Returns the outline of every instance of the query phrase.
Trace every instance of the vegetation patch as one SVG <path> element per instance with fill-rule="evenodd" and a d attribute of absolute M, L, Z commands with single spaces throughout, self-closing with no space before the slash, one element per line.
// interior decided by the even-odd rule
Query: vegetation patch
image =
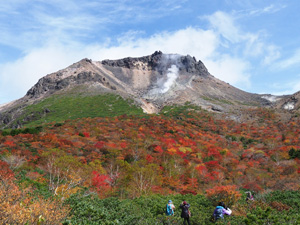
<path fill-rule="evenodd" d="M 17 119 L 27 126 L 35 126 L 44 123 L 55 122 L 58 124 L 64 121 L 69 119 L 73 119 L 89 117 L 112 117 L 121 115 L 125 114 L 130 115 L 143 115 L 143 111 L 140 107 L 136 106 L 132 100 L 124 99 L 119 96 L 111 94 L 102 94 L 104 95 L 90 96 L 73 96 L 55 95 L 48 98 L 36 104 L 28 106 L 25 111 L 20 118 Z"/>
<path fill-rule="evenodd" d="M 42 126 L 35 126 L 37 127 L 32 127 L 21 129 L 9 129 L 3 130 L 1 134 L 4 136 L 10 135 L 13 136 L 20 134 L 37 134 L 42 131 Z"/>
<path fill-rule="evenodd" d="M 234 104 L 230 101 L 223 99 L 213 98 L 205 97 L 206 96 L 202 97 L 203 99 L 210 102 L 214 103 L 218 104 L 216 103 L 221 103 L 229 105 L 233 105 Z"/>

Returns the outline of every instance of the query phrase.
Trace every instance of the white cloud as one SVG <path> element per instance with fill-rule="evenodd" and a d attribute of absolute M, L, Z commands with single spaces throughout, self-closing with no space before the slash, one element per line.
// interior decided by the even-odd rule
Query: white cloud
<path fill-rule="evenodd" d="M 279 54 L 276 46 L 266 43 L 259 33 L 252 33 L 244 32 L 237 25 L 234 17 L 229 14 L 219 11 L 210 16 L 204 17 L 211 23 L 211 29 L 206 30 L 194 27 L 189 27 L 172 32 L 160 32 L 144 38 L 140 37 L 143 31 L 136 31 L 132 30 L 119 35 L 120 38 L 114 43 L 108 39 L 102 44 L 93 43 L 87 44 L 77 39 L 72 39 L 72 34 L 77 34 L 85 30 L 85 22 L 78 23 L 79 30 L 77 32 L 73 24 L 66 24 L 64 18 L 55 19 L 42 15 L 41 21 L 49 27 L 58 27 L 47 41 L 44 45 L 34 49 L 28 48 L 25 55 L 17 60 L 12 62 L 0 65 L 0 84 L 1 92 L 7 94 L 0 96 L 0 103 L 22 97 L 30 87 L 31 87 L 43 76 L 64 68 L 73 63 L 87 57 L 97 61 L 105 59 L 116 59 L 130 56 L 135 57 L 143 56 L 151 54 L 155 51 L 160 50 L 165 53 L 174 53 L 194 56 L 199 60 L 203 61 L 211 74 L 224 81 L 241 88 L 249 88 L 251 85 L 250 72 L 251 67 L 249 57 L 262 57 L 265 53 L 269 53 L 264 60 L 266 64 L 277 58 L 272 53 Z M 225 47 L 229 49 L 226 54 L 222 51 Z M 227 46 L 224 45 L 224 39 L 227 40 Z M 68 34 L 65 30 L 69 30 L 73 31 Z M 172 5 L 169 0 L 164 2 Z M 88 30 L 95 25 L 86 28 Z M 72 20 L 76 22 L 79 18 Z M 91 19 L 86 17 L 88 22 Z"/>
<path fill-rule="evenodd" d="M 266 52 L 265 56 L 263 60 L 263 64 L 268 65 L 269 65 L 276 60 L 280 58 L 281 54 L 279 49 L 280 48 L 274 45 L 270 45 L 266 47 Z"/>
<path fill-rule="evenodd" d="M 272 90 L 273 90 L 271 94 L 280 96 L 281 95 L 288 95 L 293 94 L 297 92 L 299 92 L 300 88 L 300 74 L 298 74 L 292 79 L 287 80 L 283 79 L 284 81 L 280 83 L 277 82 L 272 84 L 271 86 Z"/>
<path fill-rule="evenodd" d="M 245 42 L 245 47 L 244 54 L 248 56 L 255 57 L 259 56 L 259 55 L 263 54 L 264 49 L 264 45 L 263 41 L 260 40 L 260 38 L 259 34 L 252 34 L 249 33 L 245 34 L 243 39 Z"/>
<path fill-rule="evenodd" d="M 205 18 L 210 22 L 212 29 L 216 31 L 217 33 L 225 38 L 231 42 L 234 43 L 240 42 L 240 41 L 243 37 L 240 33 L 240 31 L 234 21 L 234 18 L 228 14 L 224 12 L 219 11 L 209 16 L 205 16 L 204 18 Z"/>
<path fill-rule="evenodd" d="M 274 5 L 276 4 L 272 4 L 270 5 L 269 5 L 263 8 L 252 10 L 248 13 L 251 15 L 259 15 L 267 13 L 269 14 L 271 13 L 275 13 L 281 10 L 286 7 L 286 5 L 278 4 Z"/>
<path fill-rule="evenodd" d="M 134 37 L 121 40 L 118 46 L 103 48 L 99 53 L 97 57 L 97 54 L 93 57 L 97 59 L 102 59 L 103 55 L 109 58 L 114 58 L 127 57 L 131 52 L 131 56 L 141 56 L 146 54 L 150 54 L 157 50 L 161 50 L 165 53 L 176 53 L 184 55 L 189 54 L 196 57 L 198 59 L 203 59 L 209 57 L 214 54 L 219 44 L 218 38 L 215 33 L 209 30 L 207 31 L 200 29 L 190 27 L 185 29 L 179 30 L 175 32 L 165 32 L 153 35 L 147 38 L 134 38 Z"/>
<path fill-rule="evenodd" d="M 26 94 L 26 91 L 30 88 L 42 77 L 49 73 L 51 73 L 63 68 L 73 63 L 74 61 L 79 59 L 78 57 L 79 53 L 75 51 L 77 50 L 72 51 L 61 46 L 52 46 L 47 47 L 33 50 L 22 58 L 15 61 L 0 65 L 0 76 L 1 82 L 0 87 L 2 95 L 0 101 L 5 103 L 6 99 L 10 99 L 10 100 L 19 98 Z"/>
<path fill-rule="evenodd" d="M 43 47 L 45 42 L 51 40 L 55 37 L 59 38 L 67 43 L 70 40 L 79 42 L 83 39 L 90 41 L 91 37 L 100 41 L 104 31 L 111 30 L 109 26 L 119 25 L 124 25 L 124 27 L 155 19 L 161 18 L 172 13 L 176 13 L 184 4 L 187 0 L 165 0 L 159 1 L 153 0 L 147 1 L 143 0 L 139 1 L 129 0 L 104 0 L 100 1 L 96 0 L 91 0 L 87 1 L 83 0 L 66 0 L 62 1 L 56 0 L 51 0 L 47 1 L 41 0 L 34 1 L 24 0 L 8 0 L 0 3 L 0 26 L 1 30 L 0 43 L 5 45 L 12 46 L 23 51 L 27 51 L 34 47 Z"/>
<path fill-rule="evenodd" d="M 210 73 L 216 77 L 231 84 L 232 85 L 237 86 L 244 89 L 246 88 L 250 88 L 251 84 L 250 79 L 250 72 L 249 74 L 250 65 L 249 63 L 245 61 L 238 58 L 234 58 L 228 55 L 223 55 L 223 56 L 213 61 L 211 60 L 205 61 L 205 65 L 209 68 Z"/>
<path fill-rule="evenodd" d="M 246 32 L 241 29 L 236 23 L 236 19 L 233 15 L 220 11 L 219 11 L 209 16 L 204 17 L 209 21 L 212 28 L 221 38 L 222 42 L 222 46 L 228 49 L 228 52 L 232 52 L 236 57 L 241 57 L 245 59 L 251 60 L 251 58 L 258 58 L 262 64 L 266 65 L 270 64 L 280 57 L 280 49 L 276 45 L 267 42 L 266 37 L 267 36 L 264 31 L 257 31 L 256 33 Z"/>
<path fill-rule="evenodd" d="M 110 46 L 106 43 L 102 45 L 82 45 L 71 43 L 68 45 L 62 45 L 58 43 L 49 42 L 45 47 L 32 50 L 22 58 L 12 62 L 0 65 L 1 90 L 5 90 L 6 94 L 13 96 L 13 99 L 23 96 L 29 88 L 33 86 L 42 76 L 66 67 L 71 64 L 85 57 L 90 58 L 94 60 L 113 59 L 121 58 L 130 56 L 135 57 L 152 54 L 155 50 L 160 50 L 166 53 L 176 53 L 184 55 L 189 54 L 204 62 L 216 56 L 219 43 L 217 36 L 213 31 L 194 28 L 189 27 L 175 32 L 165 32 L 157 34 L 147 38 L 129 38 L 120 42 L 117 46 Z M 240 69 L 236 69 L 233 73 L 216 73 L 216 76 L 227 74 L 229 77 L 220 77 L 224 80 L 233 84 L 237 81 L 245 78 L 237 78 L 240 76 L 244 77 L 244 74 L 237 74 L 244 71 Z M 231 61 L 229 55 L 222 60 L 210 65 L 214 66 L 213 71 L 224 71 L 227 63 L 231 63 L 228 68 L 233 68 L 233 65 L 236 60 Z M 237 64 L 244 65 L 241 60 Z M 0 99 L 3 103 L 5 100 Z M 133 36 L 136 34 L 132 32 Z"/>
<path fill-rule="evenodd" d="M 276 65 L 276 67 L 277 67 L 281 69 L 286 69 L 293 66 L 298 65 L 299 65 L 300 61 L 300 49 L 297 49 L 292 56 L 283 60 L 279 61 Z"/>

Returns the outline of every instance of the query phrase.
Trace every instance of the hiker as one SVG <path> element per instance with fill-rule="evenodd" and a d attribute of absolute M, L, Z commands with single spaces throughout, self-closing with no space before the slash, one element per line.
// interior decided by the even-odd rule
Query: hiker
<path fill-rule="evenodd" d="M 183 218 L 184 219 L 183 224 L 185 225 L 187 221 L 188 225 L 190 225 L 190 212 L 189 210 L 190 204 L 189 204 L 185 201 L 184 201 L 180 204 L 179 208 L 180 207 L 182 211 L 181 214 L 181 218 Z"/>
<path fill-rule="evenodd" d="M 166 206 L 166 215 L 169 216 L 173 216 L 174 215 L 174 211 L 175 207 L 173 203 L 172 204 L 172 200 L 169 200 L 167 205 Z"/>
<path fill-rule="evenodd" d="M 218 206 L 215 209 L 213 213 L 213 218 L 214 216 L 215 221 L 221 218 L 222 219 L 224 218 L 224 214 L 229 215 L 231 215 L 232 212 L 228 207 L 227 208 L 223 202 L 219 202 Z"/>
<path fill-rule="evenodd" d="M 250 191 L 246 191 L 248 192 L 244 192 L 247 194 L 246 201 L 246 202 L 253 201 L 254 201 L 254 198 Z"/>

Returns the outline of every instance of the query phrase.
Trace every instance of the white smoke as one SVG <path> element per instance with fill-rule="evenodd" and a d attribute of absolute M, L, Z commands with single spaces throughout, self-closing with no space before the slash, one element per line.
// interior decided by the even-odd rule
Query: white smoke
<path fill-rule="evenodd" d="M 179 70 L 177 66 L 176 65 L 172 65 L 168 70 L 166 79 L 162 79 L 158 81 L 159 88 L 159 92 L 162 93 L 162 94 L 167 92 L 171 87 L 174 83 L 178 76 L 178 72 Z"/>
<path fill-rule="evenodd" d="M 152 88 L 148 93 L 143 96 L 146 98 L 152 99 L 158 98 L 160 94 L 164 94 L 169 91 L 172 86 L 176 83 L 176 79 L 178 78 L 179 74 L 179 68 L 181 67 L 180 56 L 181 55 L 175 54 L 163 54 L 159 64 L 157 67 L 158 78 L 156 82 Z"/>
<path fill-rule="evenodd" d="M 262 96 L 262 98 L 267 100 L 271 102 L 275 102 L 279 100 L 280 98 L 277 97 L 273 95 L 271 96 L 265 95 L 267 96 Z"/>
<path fill-rule="evenodd" d="M 293 110 L 295 107 L 295 103 L 293 102 L 289 102 L 284 105 L 284 109 L 289 110 Z"/>

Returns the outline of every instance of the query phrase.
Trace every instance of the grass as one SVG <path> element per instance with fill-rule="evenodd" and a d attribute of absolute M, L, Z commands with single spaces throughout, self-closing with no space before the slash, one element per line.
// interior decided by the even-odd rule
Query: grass
<path fill-rule="evenodd" d="M 201 97 L 205 100 L 216 104 L 221 103 L 230 105 L 234 105 L 232 102 L 224 99 L 211 98 L 207 97 L 203 96 L 205 97 Z"/>
<path fill-rule="evenodd" d="M 53 122 L 57 124 L 63 123 L 66 120 L 70 120 L 91 117 L 89 118 L 98 117 L 111 117 L 123 115 L 128 115 L 141 116 L 146 118 L 150 115 L 145 114 L 142 109 L 134 104 L 133 100 L 125 99 L 118 95 L 111 94 L 93 95 L 83 95 L 80 93 L 74 93 L 66 95 L 53 95 L 35 104 L 26 107 L 20 117 L 15 119 L 16 123 L 20 121 L 23 127 L 32 128 Z M 193 105 L 188 102 L 184 105 L 166 106 L 162 109 L 161 114 L 168 117 L 177 117 L 181 115 L 184 115 L 188 117 L 193 117 L 192 112 L 199 112 L 203 111 L 201 107 Z"/>
<path fill-rule="evenodd" d="M 116 95 L 110 94 L 103 94 L 105 95 L 89 96 L 73 96 L 55 95 L 48 98 L 36 104 L 26 107 L 23 114 L 18 120 L 22 121 L 26 118 L 31 118 L 29 122 L 25 124 L 27 127 L 39 125 L 44 123 L 55 122 L 62 122 L 68 119 L 73 119 L 91 117 L 112 117 L 121 115 L 125 114 L 130 115 L 142 115 L 144 114 L 141 108 L 135 105 L 132 100 L 128 100 Z"/>
<path fill-rule="evenodd" d="M 166 116 L 172 116 L 172 117 L 176 116 L 185 115 L 186 118 L 190 117 L 189 112 L 194 111 L 198 111 L 196 112 L 203 111 L 203 109 L 199 106 L 193 105 L 188 102 L 187 102 L 183 105 L 182 105 L 164 106 L 160 113 Z"/>

